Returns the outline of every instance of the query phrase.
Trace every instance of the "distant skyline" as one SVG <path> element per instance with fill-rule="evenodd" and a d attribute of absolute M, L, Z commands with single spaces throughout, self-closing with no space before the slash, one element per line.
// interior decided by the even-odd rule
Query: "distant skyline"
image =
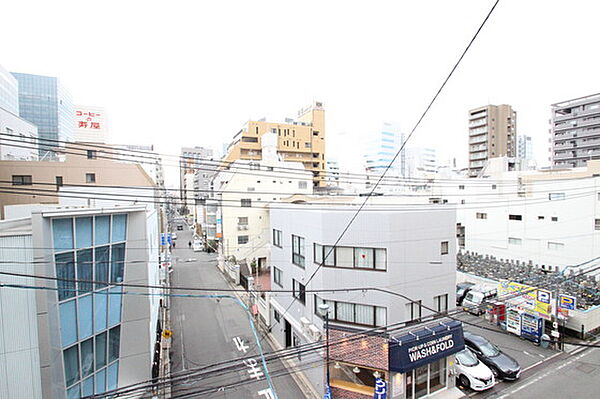
<path fill-rule="evenodd" d="M 328 155 L 339 160 L 341 168 L 359 169 L 363 159 L 360 145 L 340 147 L 341 142 L 362 143 L 366 135 L 375 134 L 384 121 L 397 120 L 407 134 L 494 2 L 477 0 L 357 3 L 304 1 L 300 6 L 276 1 L 182 2 L 168 7 L 141 1 L 51 2 L 25 0 L 3 4 L 2 42 L 0 63 L 9 71 L 58 76 L 69 89 L 76 104 L 98 104 L 111 115 L 111 137 L 118 137 L 121 143 L 154 144 L 157 152 L 177 155 L 183 146 L 205 146 L 221 151 L 247 119 L 283 120 L 314 100 L 322 101 L 326 110 Z M 532 136 L 535 158 L 540 166 L 548 165 L 550 104 L 599 92 L 600 55 L 593 50 L 600 35 L 600 3 L 589 1 L 529 1 L 503 0 L 409 145 L 435 147 L 440 160 L 456 158 L 459 166 L 467 166 L 467 110 L 486 104 L 511 104 L 518 114 L 517 133 Z M 177 170 L 165 170 L 169 185 L 177 184 Z"/>

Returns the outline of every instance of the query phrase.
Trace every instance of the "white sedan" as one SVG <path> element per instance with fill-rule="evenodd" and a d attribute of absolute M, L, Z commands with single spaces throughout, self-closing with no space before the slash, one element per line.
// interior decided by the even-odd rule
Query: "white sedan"
<path fill-rule="evenodd" d="M 492 388 L 494 386 L 495 382 L 494 376 L 491 370 L 484 364 L 466 347 L 463 351 L 459 352 L 455 355 L 455 374 L 457 377 L 459 384 L 465 388 L 470 388 L 476 391 L 481 391 Z"/>

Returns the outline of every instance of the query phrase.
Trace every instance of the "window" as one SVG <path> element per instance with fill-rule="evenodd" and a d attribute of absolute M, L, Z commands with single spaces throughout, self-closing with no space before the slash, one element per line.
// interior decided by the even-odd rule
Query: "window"
<path fill-rule="evenodd" d="M 554 216 L 552 218 L 551 216 L 551 221 L 556 222 L 558 221 L 558 217 Z"/>
<path fill-rule="evenodd" d="M 305 181 L 298 181 L 298 188 L 301 189 L 306 189 L 307 187 L 307 182 Z"/>
<path fill-rule="evenodd" d="M 81 340 L 91 336 L 93 332 L 93 314 L 92 299 L 92 295 L 87 295 L 78 298 L 78 319 L 79 333 Z"/>
<path fill-rule="evenodd" d="M 67 386 L 74 384 L 79 378 L 79 358 L 78 345 L 75 345 L 70 348 L 64 351 L 63 355 L 65 374 L 65 382 Z"/>
<path fill-rule="evenodd" d="M 12 185 L 32 185 L 32 176 L 30 175 L 12 175 Z"/>
<path fill-rule="evenodd" d="M 329 304 L 329 319 L 333 321 L 359 325 L 376 327 L 385 326 L 387 322 L 387 309 L 383 307 L 355 303 L 341 302 L 339 301 L 325 300 L 315 294 L 315 307 L 314 311 L 315 315 L 321 317 L 318 310 L 318 306 L 322 304 Z"/>
<path fill-rule="evenodd" d="M 71 218 L 63 218 L 59 219 L 53 219 L 52 224 L 54 247 L 55 251 L 63 251 L 69 249 L 73 249 L 73 227 Z"/>
<path fill-rule="evenodd" d="M 319 244 L 315 243 L 313 247 L 314 253 L 314 262 L 318 264 L 324 263 L 325 266 L 345 268 L 352 268 L 372 270 L 380 270 L 385 271 L 387 268 L 387 250 L 383 248 L 344 247 L 323 246 Z"/>
<path fill-rule="evenodd" d="M 86 173 L 86 183 L 95 183 L 96 181 L 95 173 Z"/>
<path fill-rule="evenodd" d="M 242 229 L 247 229 L 248 223 L 248 217 L 238 217 L 238 228 L 244 230 Z"/>
<path fill-rule="evenodd" d="M 487 213 L 482 213 L 478 212 L 477 214 L 476 212 L 476 219 L 487 219 Z"/>
<path fill-rule="evenodd" d="M 70 345 L 76 342 L 78 338 L 77 327 L 77 321 L 76 302 L 74 299 L 69 301 L 61 303 L 59 306 L 60 320 L 60 333 L 62 341 L 62 346 L 65 347 Z"/>
<path fill-rule="evenodd" d="M 120 325 L 109 330 L 109 337 L 108 364 L 115 360 L 119 358 L 120 346 Z"/>
<path fill-rule="evenodd" d="M 548 242 L 547 246 L 548 250 L 554 250 L 558 251 L 563 250 L 564 246 L 564 244 L 563 243 L 553 242 Z"/>
<path fill-rule="evenodd" d="M 58 191 L 60 187 L 64 186 L 63 185 L 63 177 L 61 176 L 57 176 L 55 177 L 56 185 L 56 191 Z"/>
<path fill-rule="evenodd" d="M 595 219 L 595 230 L 600 230 L 600 219 Z"/>
<path fill-rule="evenodd" d="M 55 256 L 56 277 L 60 280 L 57 281 L 58 295 L 59 301 L 65 300 L 75 296 L 75 281 L 66 281 L 75 279 L 75 274 L 74 257 L 73 252 L 67 252 L 69 253 L 57 254 Z"/>
<path fill-rule="evenodd" d="M 112 215 L 112 234 L 111 241 L 116 242 L 125 241 L 126 239 L 127 218 L 127 214 Z"/>
<path fill-rule="evenodd" d="M 546 218 L 543 216 L 538 216 L 538 220 L 543 220 Z"/>
<path fill-rule="evenodd" d="M 520 238 L 509 237 L 508 240 L 508 244 L 511 245 L 522 245 L 522 239 Z"/>
<path fill-rule="evenodd" d="M 241 235 L 243 236 L 238 236 L 237 239 L 238 244 L 247 244 L 249 240 L 248 235 Z"/>
<path fill-rule="evenodd" d="M 444 295 L 435 296 L 434 299 L 434 308 L 435 308 L 437 312 L 447 312 L 448 310 L 448 294 L 442 294 Z"/>
<path fill-rule="evenodd" d="M 95 248 L 95 281 L 106 282 L 108 281 L 109 265 L 109 246 Z M 105 287 L 107 284 L 97 283 L 95 289 L 99 289 Z"/>
<path fill-rule="evenodd" d="M 306 301 L 305 294 L 305 286 L 294 279 L 292 279 L 293 295 L 300 303 L 305 304 L 305 299 Z"/>
<path fill-rule="evenodd" d="M 441 255 L 445 255 L 448 254 L 449 248 L 449 242 L 447 241 L 442 241 L 441 244 Z"/>
<path fill-rule="evenodd" d="M 95 349 L 96 368 L 97 370 L 105 366 L 107 358 L 106 356 L 107 346 L 107 332 L 103 332 L 95 337 L 96 348 Z"/>
<path fill-rule="evenodd" d="M 281 315 L 280 314 L 277 310 L 273 309 L 273 313 L 275 321 L 278 323 L 279 323 L 281 319 Z"/>
<path fill-rule="evenodd" d="M 121 291 L 123 287 L 113 287 L 108 290 L 110 294 L 108 300 L 109 300 L 108 313 L 108 326 L 111 327 L 116 325 L 120 323 L 121 319 L 121 313 L 122 295 Z"/>
<path fill-rule="evenodd" d="M 459 190 L 464 190 L 465 188 L 465 186 L 463 185 L 459 185 Z"/>
<path fill-rule="evenodd" d="M 110 216 L 96 216 L 95 219 L 95 245 L 103 245 L 109 243 L 110 237 Z"/>
<path fill-rule="evenodd" d="M 407 309 L 407 314 L 409 317 L 411 321 L 420 319 L 422 315 L 421 308 L 421 301 L 416 301 L 409 303 L 406 305 Z"/>
<path fill-rule="evenodd" d="M 119 283 L 123 282 L 124 276 L 125 249 L 125 242 L 120 244 L 114 245 L 111 246 L 111 277 L 110 281 L 113 283 Z"/>
<path fill-rule="evenodd" d="M 252 200 L 250 199 L 241 199 L 241 207 L 251 207 Z"/>
<path fill-rule="evenodd" d="M 509 220 L 514 220 L 521 221 L 522 219 L 522 215 L 519 215 L 509 214 Z"/>
<path fill-rule="evenodd" d="M 494 190 L 498 187 L 496 186 L 498 185 L 494 184 L 491 186 L 492 190 Z"/>
<path fill-rule="evenodd" d="M 303 268 L 304 268 L 305 264 L 305 254 L 304 243 L 305 239 L 298 236 L 292 235 L 292 263 Z"/>
<path fill-rule="evenodd" d="M 282 271 L 276 267 L 273 267 L 273 277 L 274 283 L 275 283 L 281 287 L 283 287 L 282 284 Z"/>
<path fill-rule="evenodd" d="M 282 242 L 281 244 L 282 238 L 282 233 L 280 230 L 274 229 L 273 230 L 273 245 L 278 247 L 281 248 L 282 248 Z"/>
<path fill-rule="evenodd" d="M 549 199 L 550 201 L 557 200 L 565 200 L 565 193 L 549 193 Z"/>
<path fill-rule="evenodd" d="M 82 378 L 86 377 L 92 373 L 93 371 L 94 354 L 93 349 L 93 339 L 91 338 L 81 343 L 81 370 Z"/>
<path fill-rule="evenodd" d="M 77 251 L 77 280 L 86 280 L 91 282 L 78 282 L 79 295 L 92 291 L 93 270 L 92 253 L 92 249 L 88 249 Z"/>
<path fill-rule="evenodd" d="M 97 157 L 97 151 L 95 150 L 87 150 L 87 159 L 96 159 Z"/>
<path fill-rule="evenodd" d="M 354 392 L 373 397 L 376 379 L 374 375 L 376 371 L 380 374 L 382 379 L 386 380 L 386 371 L 375 369 L 353 364 L 335 361 L 329 364 L 330 383 L 332 387 L 337 387 Z"/>

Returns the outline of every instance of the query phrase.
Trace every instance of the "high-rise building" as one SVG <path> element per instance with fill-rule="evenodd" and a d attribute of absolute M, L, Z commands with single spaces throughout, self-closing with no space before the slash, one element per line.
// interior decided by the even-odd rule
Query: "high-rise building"
<path fill-rule="evenodd" d="M 551 161 L 553 166 L 567 167 L 575 167 L 584 166 L 589 159 L 600 159 L 600 93 L 591 95 L 558 103 L 552 105 L 551 132 Z"/>
<path fill-rule="evenodd" d="M 108 130 L 106 112 L 104 108 L 93 106 L 89 106 L 75 105 L 75 117 L 74 140 L 78 142 L 95 143 L 108 143 Z"/>
<path fill-rule="evenodd" d="M 314 104 L 299 111 L 297 120 L 287 118 L 284 123 L 263 121 L 248 121 L 234 137 L 232 142 L 229 146 L 225 161 L 248 160 L 262 160 L 261 138 L 265 133 L 270 132 L 277 134 L 277 151 L 282 161 L 301 162 L 306 170 L 310 170 L 313 175 L 313 187 L 325 187 L 326 183 L 325 176 L 325 111 L 321 102 L 315 102 Z"/>
<path fill-rule="evenodd" d="M 61 141 L 74 141 L 74 122 L 75 112 L 70 94 L 58 78 L 37 75 L 18 73 L 11 73 L 18 80 L 19 100 L 19 115 L 30 122 L 37 126 L 40 143 L 40 158 L 55 157 L 52 147 L 61 147 Z"/>
<path fill-rule="evenodd" d="M 15 115 L 19 115 L 19 96 L 18 83 L 14 76 L 13 76 L 6 70 L 0 65 L 0 108 L 1 108 Z"/>
<path fill-rule="evenodd" d="M 326 161 L 326 181 L 329 186 L 338 186 L 340 181 L 340 170 L 338 160 L 331 159 Z"/>
<path fill-rule="evenodd" d="M 533 154 L 532 137 L 527 135 L 519 135 L 518 140 L 518 158 L 522 159 L 531 160 L 533 159 Z"/>
<path fill-rule="evenodd" d="M 402 175 L 407 178 L 423 177 L 424 175 L 429 174 L 436 173 L 438 165 L 436 150 L 432 148 L 420 147 L 412 147 L 405 149 L 405 166 L 403 170 Z"/>
<path fill-rule="evenodd" d="M 365 160 L 365 168 L 368 173 L 372 173 L 376 175 L 380 175 L 389 167 L 386 176 L 400 176 L 404 168 L 405 160 L 405 154 L 404 150 L 392 163 L 394 157 L 401 147 L 403 142 L 403 135 L 397 124 L 385 122 L 382 129 L 368 140 L 366 144 L 366 151 L 364 156 Z"/>
<path fill-rule="evenodd" d="M 484 167 L 488 159 L 496 157 L 516 157 L 516 146 L 517 128 L 516 113 L 510 105 L 502 104 L 504 105 L 488 105 L 474 109 L 469 111 L 469 176 L 473 177 L 477 176 Z"/>
<path fill-rule="evenodd" d="M 211 161 L 213 157 L 213 149 L 196 146 L 194 147 L 182 147 L 179 163 L 180 175 L 180 199 L 185 203 L 190 196 L 188 192 L 194 190 L 195 195 L 198 191 L 208 185 L 220 161 Z M 196 180 L 192 177 L 186 179 L 186 175 L 194 175 L 197 171 L 199 174 Z M 193 194 L 190 198 L 194 198 Z"/>

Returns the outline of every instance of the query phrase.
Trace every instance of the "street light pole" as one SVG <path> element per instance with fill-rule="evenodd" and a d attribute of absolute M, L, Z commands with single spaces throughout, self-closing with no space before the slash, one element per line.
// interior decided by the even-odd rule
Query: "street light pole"
<path fill-rule="evenodd" d="M 326 338 L 326 365 L 325 363 L 326 371 L 326 384 L 328 388 L 330 383 L 329 359 L 330 348 L 329 347 L 329 304 L 325 303 L 321 303 L 323 304 L 318 305 L 318 311 L 321 316 L 324 317 L 325 322 Z"/>

